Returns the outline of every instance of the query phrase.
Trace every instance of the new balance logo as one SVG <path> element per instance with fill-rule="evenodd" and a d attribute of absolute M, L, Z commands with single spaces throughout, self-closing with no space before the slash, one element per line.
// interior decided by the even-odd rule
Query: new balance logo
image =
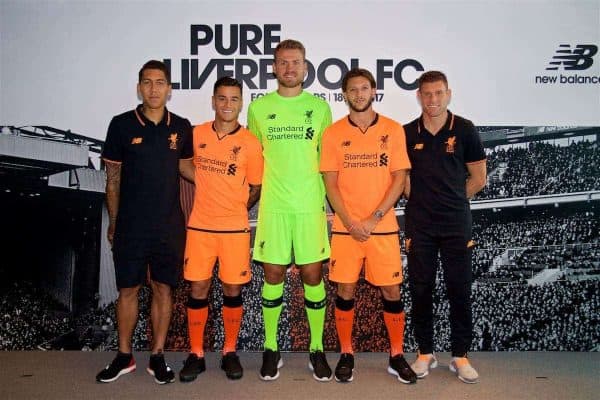
<path fill-rule="evenodd" d="M 343 147 L 347 147 L 351 145 L 351 141 L 343 141 L 341 145 Z"/>
<path fill-rule="evenodd" d="M 197 146 L 201 149 L 202 149 L 206 148 L 207 144 L 205 143 L 201 143 Z"/>
<path fill-rule="evenodd" d="M 562 64 L 563 70 L 585 70 L 589 68 L 593 65 L 593 56 L 595 56 L 598 51 L 598 46 L 589 44 L 587 45 L 578 44 L 575 48 L 571 50 L 571 45 L 567 44 L 561 44 L 549 63 L 549 65 L 545 70 L 558 70 Z"/>
<path fill-rule="evenodd" d="M 314 129 L 311 127 L 310 127 L 306 129 L 305 138 L 307 140 L 312 140 L 314 135 Z"/>
<path fill-rule="evenodd" d="M 270 114 L 266 117 L 268 118 L 266 119 L 273 120 L 276 118 L 276 114 Z"/>
<path fill-rule="evenodd" d="M 230 164 L 228 167 L 227 171 L 227 175 L 230 175 L 235 176 L 237 168 L 236 164 Z"/>
<path fill-rule="evenodd" d="M 386 153 L 382 153 L 379 158 L 379 166 L 387 166 L 388 164 L 388 157 Z"/>
<path fill-rule="evenodd" d="M 551 85 L 561 84 L 574 85 L 596 85 L 600 83 L 600 76 L 591 71 L 586 74 L 584 71 L 589 69 L 594 63 L 594 58 L 598 52 L 598 46 L 595 44 L 580 44 L 574 45 L 574 49 L 570 44 L 560 44 L 554 55 L 550 60 L 545 70 L 548 71 L 562 71 L 558 74 L 554 73 L 549 75 L 537 75 L 533 78 L 536 84 Z"/>

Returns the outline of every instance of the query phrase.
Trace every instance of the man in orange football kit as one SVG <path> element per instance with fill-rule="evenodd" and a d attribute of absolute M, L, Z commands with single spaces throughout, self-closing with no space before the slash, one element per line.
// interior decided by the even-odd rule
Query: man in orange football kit
<path fill-rule="evenodd" d="M 194 167 L 186 170 L 184 176 L 189 179 L 195 179 L 196 188 L 193 208 L 188 223 L 184 268 L 184 278 L 192 283 L 187 305 L 188 329 L 191 348 L 190 353 L 180 373 L 180 380 L 185 383 L 195 380 L 205 369 L 203 344 L 204 332 L 208 316 L 208 297 L 215 261 L 219 260 L 219 277 L 223 286 L 223 320 L 225 340 L 222 352 L 221 367 L 229 379 L 240 379 L 244 373 L 236 352 L 236 345 L 242 319 L 242 304 L 241 287 L 251 279 L 250 260 L 250 230 L 248 220 L 248 211 L 259 199 L 263 168 L 262 148 L 257 138 L 239 124 L 238 116 L 242 108 L 242 85 L 233 78 L 224 77 L 217 80 L 214 86 L 212 105 L 215 112 L 215 119 L 195 127 L 193 131 L 194 157 Z"/>
<path fill-rule="evenodd" d="M 384 318 L 390 341 L 390 354 L 388 372 L 396 376 L 403 383 L 415 383 L 417 378 L 403 357 L 403 345 L 405 318 L 399 285 L 403 280 L 397 220 L 393 208 L 404 189 L 406 175 L 411 166 L 406 150 L 404 130 L 400 124 L 375 112 L 371 106 L 376 93 L 376 83 L 371 73 L 364 69 L 357 68 L 349 71 L 342 79 L 342 90 L 350 111 L 348 116 L 341 119 L 326 129 L 323 136 L 320 169 L 323 175 L 328 198 L 335 212 L 332 231 L 329 279 L 337 283 L 337 293 L 335 313 L 336 326 L 342 354 L 335 370 L 335 379 L 340 382 L 353 381 L 354 358 L 352 344 L 352 330 L 354 318 L 354 294 L 359 276 L 364 263 L 366 280 L 379 287 L 383 296 Z"/>

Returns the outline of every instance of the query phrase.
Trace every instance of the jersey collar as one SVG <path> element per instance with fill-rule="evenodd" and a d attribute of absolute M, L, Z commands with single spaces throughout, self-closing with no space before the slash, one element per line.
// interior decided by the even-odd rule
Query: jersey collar
<path fill-rule="evenodd" d="M 142 111 L 143 104 L 139 104 L 134 111 L 139 123 L 144 127 L 148 124 L 153 124 L 151 125 L 155 124 L 147 118 L 145 116 Z M 165 124 L 163 125 L 170 126 L 171 119 L 171 115 L 167 108 L 165 106 L 165 112 L 163 116 L 163 118 L 159 124 L 160 125 Z"/>
<path fill-rule="evenodd" d="M 452 131 L 454 127 L 454 115 L 450 110 L 446 110 L 448 111 L 448 117 L 443 127 L 440 131 Z M 418 122 L 417 133 L 421 133 L 421 131 L 426 131 L 423 121 L 423 116 L 421 115 L 418 120 Z"/>

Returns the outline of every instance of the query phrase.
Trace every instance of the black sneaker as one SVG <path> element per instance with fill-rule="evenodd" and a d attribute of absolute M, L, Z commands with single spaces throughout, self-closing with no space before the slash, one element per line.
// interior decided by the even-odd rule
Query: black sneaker
<path fill-rule="evenodd" d="M 323 351 L 315 351 L 310 353 L 309 358 L 309 368 L 313 373 L 313 377 L 318 381 L 324 382 L 332 380 L 333 374 L 327 362 L 325 354 Z"/>
<path fill-rule="evenodd" d="M 354 358 L 353 354 L 347 353 L 342 353 L 335 369 L 335 380 L 338 382 L 352 382 L 353 378 Z"/>
<path fill-rule="evenodd" d="M 179 380 L 182 382 L 190 382 L 196 379 L 198 375 L 206 370 L 205 361 L 204 357 L 198 357 L 195 353 L 190 353 L 188 357 L 185 361 L 183 367 L 179 373 Z"/>
<path fill-rule="evenodd" d="M 414 371 L 410 367 L 404 358 L 402 354 L 400 354 L 389 358 L 389 365 L 387 371 L 391 374 L 397 376 L 398 380 L 405 384 L 409 384 L 416 383 L 417 377 Z"/>
<path fill-rule="evenodd" d="M 132 354 L 127 354 L 118 352 L 116 356 L 111 363 L 96 375 L 96 382 L 108 383 L 117 380 L 121 376 L 128 373 L 135 371 L 136 367 L 136 364 Z"/>
<path fill-rule="evenodd" d="M 164 355 L 162 353 L 150 355 L 149 367 L 148 365 L 147 372 L 153 376 L 156 383 L 161 384 L 172 383 L 175 379 L 175 375 L 171 368 L 167 365 L 164 359 Z"/>
<path fill-rule="evenodd" d="M 240 363 L 239 357 L 237 356 L 235 352 L 228 352 L 222 357 L 221 362 L 221 368 L 226 374 L 227 378 L 234 380 L 242 378 L 243 374 L 243 369 Z"/>
<path fill-rule="evenodd" d="M 276 380 L 279 376 L 279 368 L 283 367 L 283 362 L 280 355 L 280 351 L 274 351 L 267 348 L 263 353 L 263 361 L 262 366 L 260 372 L 260 379 L 267 381 L 272 380 Z"/>

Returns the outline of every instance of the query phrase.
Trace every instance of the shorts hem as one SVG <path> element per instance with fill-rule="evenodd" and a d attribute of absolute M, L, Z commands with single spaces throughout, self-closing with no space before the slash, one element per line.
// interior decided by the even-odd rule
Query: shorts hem
<path fill-rule="evenodd" d="M 330 256 L 326 256 L 328 257 L 318 259 L 313 261 L 304 262 L 300 262 L 297 260 L 295 260 L 294 264 L 297 265 L 305 265 L 319 262 L 324 263 L 330 259 Z"/>

